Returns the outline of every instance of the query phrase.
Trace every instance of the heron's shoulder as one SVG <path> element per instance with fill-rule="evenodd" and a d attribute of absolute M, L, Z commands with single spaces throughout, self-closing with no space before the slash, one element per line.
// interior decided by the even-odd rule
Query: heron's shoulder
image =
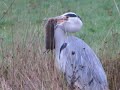
<path fill-rule="evenodd" d="M 72 50 L 73 49 L 79 52 L 84 51 L 85 50 L 88 54 L 90 56 L 95 56 L 95 58 L 97 58 L 96 54 L 94 52 L 88 44 L 81 39 L 77 37 L 73 36 L 68 36 L 67 41 L 66 39 L 67 47 L 65 48 Z"/>
<path fill-rule="evenodd" d="M 83 41 L 83 40 L 77 37 L 73 36 L 68 36 L 66 40 L 69 42 L 74 42 L 79 41 Z"/>
<path fill-rule="evenodd" d="M 88 46 L 89 47 L 83 40 L 77 37 L 73 36 L 68 36 L 66 40 L 66 41 L 69 45 L 73 45 L 78 46 L 76 45 L 80 46 L 85 47 L 83 46 Z"/>

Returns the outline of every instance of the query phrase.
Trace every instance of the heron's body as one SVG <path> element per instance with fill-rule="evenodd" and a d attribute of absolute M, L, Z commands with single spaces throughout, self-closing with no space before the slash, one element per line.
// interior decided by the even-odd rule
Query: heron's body
<path fill-rule="evenodd" d="M 56 39 L 55 37 L 56 47 L 56 59 L 57 67 L 64 73 L 67 80 L 70 86 L 72 83 L 74 87 L 80 88 L 80 90 L 107 90 L 108 85 L 107 83 L 107 79 L 103 68 L 100 61 L 92 49 L 82 40 L 76 37 L 72 36 L 66 36 L 66 35 L 59 27 L 58 29 L 60 30 L 56 30 L 55 33 Z M 61 50 L 62 45 L 63 45 L 66 44 L 65 47 L 64 46 Z M 63 37 L 58 37 L 60 36 L 58 35 L 62 36 Z M 58 34 L 59 32 L 59 35 Z"/>
<path fill-rule="evenodd" d="M 55 51 L 56 61 L 56 65 L 59 69 L 61 71 L 65 74 L 66 79 L 68 83 L 72 88 L 72 90 L 73 90 L 73 86 L 75 88 L 77 88 L 77 90 L 108 90 L 108 87 L 106 75 L 103 68 L 101 63 L 100 61 L 92 49 L 82 40 L 76 37 L 72 36 L 68 36 L 66 33 L 72 32 L 76 32 L 80 30 L 82 26 L 82 22 L 80 18 L 74 13 L 70 13 L 72 12 L 64 14 L 60 16 L 58 16 L 62 18 L 67 17 L 67 20 L 61 23 L 57 23 L 57 24 L 55 27 L 54 33 L 55 45 Z"/>

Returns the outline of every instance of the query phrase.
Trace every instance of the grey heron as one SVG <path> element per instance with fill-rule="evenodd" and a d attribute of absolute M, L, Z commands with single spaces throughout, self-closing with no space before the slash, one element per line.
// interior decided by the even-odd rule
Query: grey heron
<path fill-rule="evenodd" d="M 48 30 L 49 34 L 47 38 L 50 36 L 51 41 L 47 40 L 47 47 L 45 48 L 49 49 L 53 49 L 55 48 L 55 60 L 57 68 L 64 73 L 66 79 L 69 85 L 72 89 L 81 90 L 108 90 L 108 84 L 106 75 L 101 63 L 99 59 L 94 52 L 84 41 L 77 37 L 66 34 L 80 31 L 82 26 L 83 26 L 83 23 L 80 17 L 74 13 L 72 12 L 68 12 L 64 14 L 53 18 L 48 20 L 49 23 L 47 23 L 46 28 L 47 29 L 51 28 L 53 30 Z M 50 44 L 51 43 L 50 47 L 48 44 Z M 54 47 L 51 47 L 52 44 Z M 51 26 L 50 24 L 51 22 Z"/>

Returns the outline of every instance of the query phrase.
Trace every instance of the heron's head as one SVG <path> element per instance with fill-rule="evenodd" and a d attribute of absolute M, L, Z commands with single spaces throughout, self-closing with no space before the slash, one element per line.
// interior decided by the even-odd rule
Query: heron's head
<path fill-rule="evenodd" d="M 55 17 L 57 20 L 57 25 L 61 25 L 66 32 L 76 32 L 80 30 L 83 25 L 81 18 L 76 14 L 72 12 L 69 12 L 65 13 L 62 15 Z"/>
<path fill-rule="evenodd" d="M 53 50 L 55 47 L 54 34 L 54 30 L 56 26 L 61 26 L 62 28 L 63 29 L 67 32 L 75 32 L 80 30 L 83 24 L 81 18 L 79 16 L 72 12 L 68 12 L 63 14 L 59 16 L 58 16 L 48 19 L 46 26 L 46 49 L 48 49 Z"/>

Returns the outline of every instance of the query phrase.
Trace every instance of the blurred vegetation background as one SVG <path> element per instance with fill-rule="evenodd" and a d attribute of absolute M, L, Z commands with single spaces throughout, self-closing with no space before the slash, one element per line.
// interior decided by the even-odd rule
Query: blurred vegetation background
<path fill-rule="evenodd" d="M 103 63 L 105 68 L 106 71 L 110 68 L 109 65 L 114 67 L 115 69 L 116 67 L 119 73 L 118 67 L 114 66 L 113 64 L 109 63 L 108 65 L 108 60 L 112 62 L 113 63 L 114 60 L 118 60 L 118 62 L 115 61 L 115 65 L 120 66 L 120 64 L 117 63 L 120 62 L 120 0 L 0 0 L 0 52 L 0 64 L 2 68 L 3 66 L 1 65 L 6 65 L 6 61 L 3 60 L 9 60 L 7 59 L 10 55 L 12 57 L 11 62 L 13 58 L 15 60 L 16 60 L 17 54 L 16 47 L 17 49 L 20 44 L 23 49 L 22 52 L 26 52 L 25 51 L 26 48 L 30 46 L 30 43 L 35 44 L 38 39 L 38 45 L 41 45 L 41 52 L 43 52 L 42 48 L 44 48 L 44 19 L 51 17 L 57 16 L 69 11 L 74 12 L 79 15 L 82 19 L 84 25 L 81 31 L 74 34 L 75 35 L 80 38 L 84 40 L 87 44 L 91 46 L 97 54 Z M 115 74 L 112 71 L 109 71 L 108 76 L 110 77 L 109 80 L 113 80 L 113 78 L 112 78 Z M 120 86 L 120 83 L 116 84 L 115 85 L 116 81 L 113 87 L 111 86 L 111 90 L 118 90 L 119 89 L 115 87 Z M 117 79 L 120 80 L 119 76 L 118 72 L 116 77 L 115 80 Z M 31 50 L 35 51 L 38 49 L 35 47 Z M 110 73 L 113 73 L 114 75 L 109 76 L 109 72 Z M 1 69 L 2 74 L 4 70 L 5 69 Z M 111 85 L 114 84 L 111 81 Z M 103 62 L 107 61 L 107 63 Z M 7 61 L 7 65 L 8 67 L 8 63 Z M 7 67 L 6 66 L 5 71 Z M 9 73 L 9 71 L 6 72 Z"/>
<path fill-rule="evenodd" d="M 107 42 L 109 47 L 106 52 L 111 56 L 111 54 L 116 54 L 120 53 L 120 44 L 120 39 L 119 40 L 118 38 L 120 38 L 120 11 L 119 12 L 120 5 L 120 1 L 118 0 L 89 0 L 85 1 L 81 0 L 57 0 L 59 1 L 53 0 L 15 0 L 11 7 L 8 7 L 11 5 L 12 1 L 13 0 L 0 0 L 0 15 L 1 17 L 2 19 L 0 19 L 0 38 L 2 38 L 5 40 L 7 44 L 11 43 L 12 36 L 11 31 L 12 29 L 14 33 L 19 32 L 20 35 L 24 36 L 24 33 L 25 35 L 27 28 L 29 32 L 30 30 L 34 31 L 35 29 L 39 32 L 43 32 L 43 24 L 42 24 L 45 18 L 47 18 L 63 14 L 64 12 L 71 11 L 76 13 L 82 18 L 84 25 L 81 31 L 76 33 L 77 36 L 83 39 L 98 53 L 99 53 L 99 49 L 103 49 L 104 43 L 106 43 Z M 113 40 L 113 36 L 116 40 L 117 37 L 117 40 L 118 41 Z M 43 37 L 43 34 L 41 34 L 41 37 Z M 111 44 L 114 44 L 112 47 Z M 4 16 L 3 19 L 2 17 L 3 16 Z M 32 26 L 32 30 L 31 28 Z"/>

